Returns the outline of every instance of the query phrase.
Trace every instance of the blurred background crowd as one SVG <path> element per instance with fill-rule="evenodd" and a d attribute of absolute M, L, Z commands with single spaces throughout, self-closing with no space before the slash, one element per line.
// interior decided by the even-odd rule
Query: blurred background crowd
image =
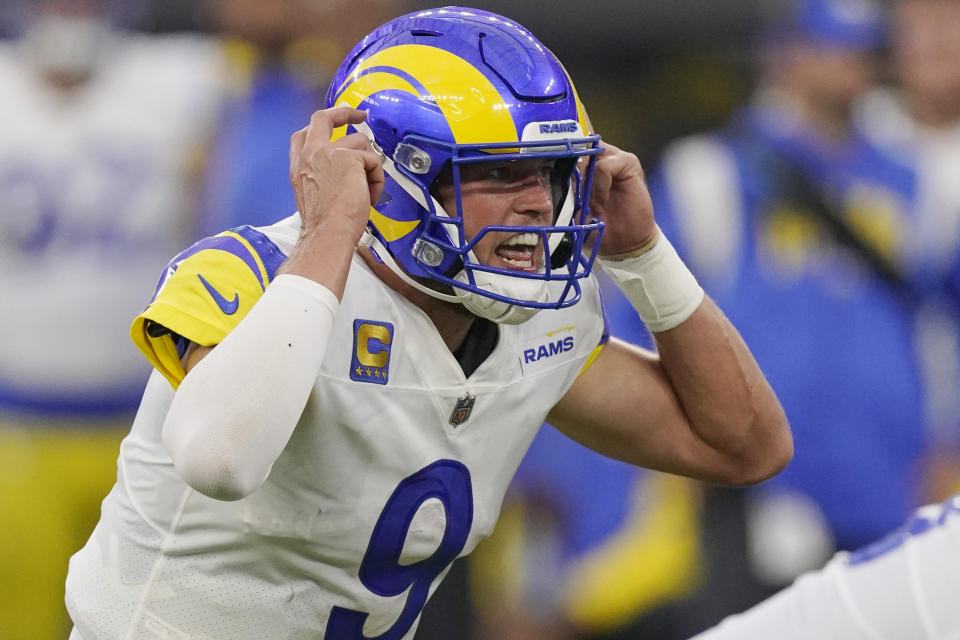
<path fill-rule="evenodd" d="M 839 551 L 872 542 L 900 523 L 914 507 L 960 489 L 960 0 L 608 0 L 537 3 L 477 0 L 472 5 L 513 17 L 534 32 L 566 63 L 598 133 L 641 156 L 661 226 L 745 337 L 785 406 L 796 439 L 796 459 L 779 477 L 747 491 L 708 486 L 602 459 L 546 428 L 537 438 L 506 501 L 497 531 L 469 560 L 458 562 L 425 613 L 418 639 L 684 639 L 774 592 Z M 144 307 L 167 260 L 195 240 L 230 227 L 271 223 L 296 209 L 287 176 L 287 140 L 322 103 L 329 76 L 360 36 L 395 15 L 436 5 L 410 0 L 0 0 L 0 640 L 65 639 L 69 626 L 62 600 L 68 557 L 85 542 L 116 475 L 114 462 L 149 371 L 127 337 L 129 322 Z M 612 287 L 604 287 L 612 333 L 642 344 L 651 343 L 636 315 Z"/>

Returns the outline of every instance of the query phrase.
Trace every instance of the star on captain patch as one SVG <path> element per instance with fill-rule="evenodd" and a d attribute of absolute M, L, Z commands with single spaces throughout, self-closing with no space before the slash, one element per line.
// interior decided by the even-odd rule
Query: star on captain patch
<path fill-rule="evenodd" d="M 469 418 L 475 403 L 476 397 L 469 394 L 457 400 L 457 403 L 452 412 L 449 419 L 449 424 L 456 427 L 463 423 Z"/>

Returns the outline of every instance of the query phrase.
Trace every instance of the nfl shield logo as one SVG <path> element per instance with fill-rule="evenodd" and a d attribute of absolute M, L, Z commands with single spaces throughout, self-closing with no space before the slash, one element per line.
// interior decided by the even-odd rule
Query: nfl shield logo
<path fill-rule="evenodd" d="M 449 419 L 449 424 L 456 428 L 468 419 L 475 403 L 476 397 L 469 394 L 464 397 L 458 399 L 455 407 Z"/>

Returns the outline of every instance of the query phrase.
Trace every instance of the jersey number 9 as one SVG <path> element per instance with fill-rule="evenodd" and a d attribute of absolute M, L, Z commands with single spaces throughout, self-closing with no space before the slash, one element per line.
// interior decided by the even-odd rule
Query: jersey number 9
<path fill-rule="evenodd" d="M 461 462 L 440 459 L 401 481 L 387 502 L 375 526 L 359 569 L 359 579 L 368 590 L 382 597 L 393 597 L 409 591 L 405 605 L 396 622 L 382 634 L 373 638 L 364 637 L 363 626 L 369 614 L 337 606 L 332 609 L 324 640 L 400 640 L 410 629 L 426 604 L 431 584 L 453 561 L 463 549 L 470 531 L 473 516 L 472 487 L 469 471 Z M 407 565 L 400 564 L 400 557 L 412 521 L 420 506 L 429 499 L 438 499 L 445 509 L 446 523 L 442 539 L 436 551 L 429 558 Z"/>

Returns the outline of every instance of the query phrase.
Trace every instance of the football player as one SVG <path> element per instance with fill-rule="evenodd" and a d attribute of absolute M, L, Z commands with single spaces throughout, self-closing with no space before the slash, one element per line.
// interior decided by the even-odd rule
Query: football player
<path fill-rule="evenodd" d="M 121 449 L 118 479 L 89 543 L 71 559 L 66 598 L 77 636 L 87 640 L 126 638 L 411 638 L 429 596 L 456 557 L 469 553 L 493 528 L 508 483 L 542 421 L 605 454 L 640 465 L 732 485 L 757 482 L 779 471 L 792 456 L 792 440 L 780 405 L 739 335 L 704 293 L 657 227 L 637 157 L 599 142 L 563 66 L 529 31 L 501 15 L 450 6 L 406 15 L 375 29 L 350 52 L 331 83 L 325 106 L 290 141 L 290 170 L 299 212 L 266 228 L 239 227 L 196 243 L 170 262 L 147 309 L 134 320 L 131 336 L 155 367 L 133 426 Z M 602 263 L 655 334 L 659 356 L 608 337 L 592 266 Z"/>
<path fill-rule="evenodd" d="M 792 586 L 744 613 L 729 618 L 716 628 L 696 636 L 695 640 L 755 640 L 774 638 L 785 640 L 950 640 L 960 637 L 960 571 L 960 494 L 941 504 L 923 507 L 905 524 L 882 540 L 852 553 L 840 552 L 824 569 L 800 577 Z"/>

